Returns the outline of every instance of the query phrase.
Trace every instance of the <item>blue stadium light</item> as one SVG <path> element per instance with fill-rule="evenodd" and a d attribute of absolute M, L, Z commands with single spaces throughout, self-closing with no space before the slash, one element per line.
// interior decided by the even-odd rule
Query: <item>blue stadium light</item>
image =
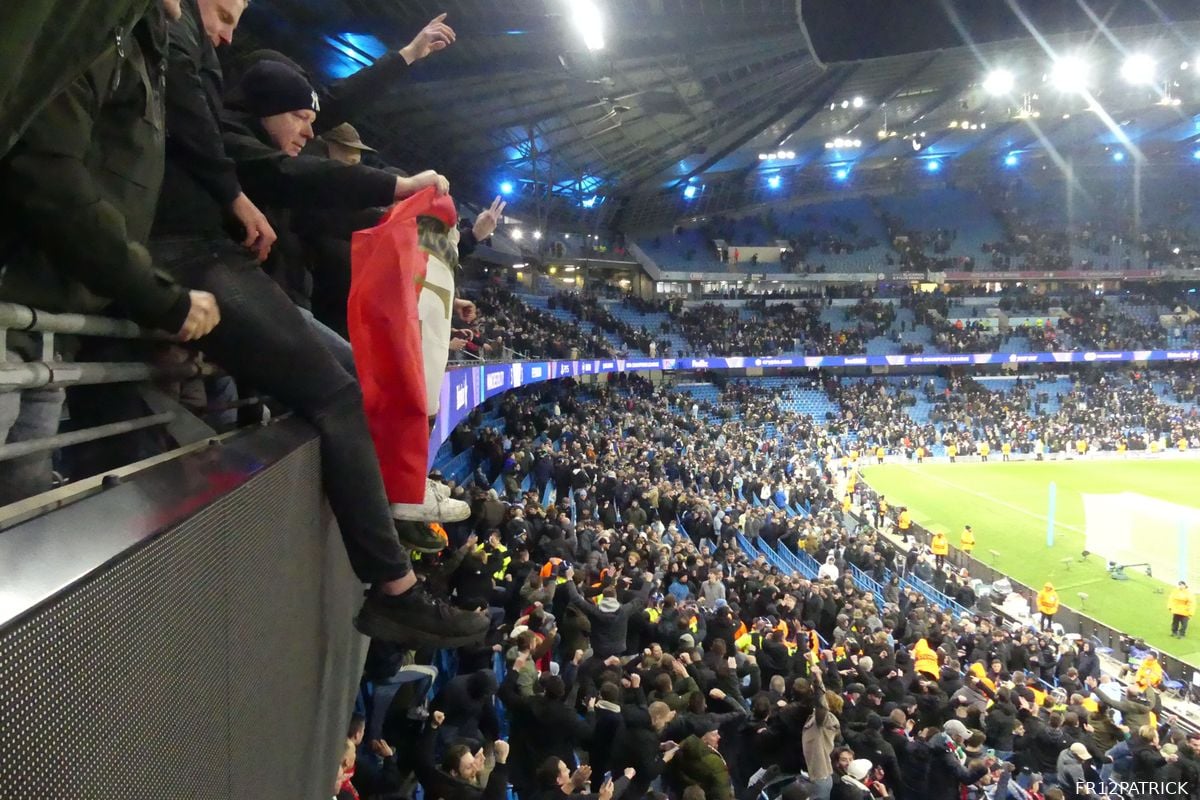
<path fill-rule="evenodd" d="M 1119 163 L 1124 161 L 1125 157 L 1125 152 L 1118 150 L 1113 153 L 1112 157 L 1113 161 Z"/>
<path fill-rule="evenodd" d="M 509 181 L 505 181 L 501 183 L 499 188 L 502 195 L 509 195 L 513 192 L 514 188 L 513 183 Z"/>
<path fill-rule="evenodd" d="M 935 173 L 941 170 L 941 162 L 935 159 L 927 162 L 926 165 L 926 169 L 928 172 Z"/>
<path fill-rule="evenodd" d="M 1009 167 L 1013 167 L 1017 166 L 1019 162 L 1019 158 L 1016 154 L 1010 153 L 1005 157 L 1004 162 L 1005 166 Z"/>
<path fill-rule="evenodd" d="M 689 185 L 684 188 L 683 194 L 685 199 L 690 200 L 694 199 L 697 193 L 697 186 Z"/>
<path fill-rule="evenodd" d="M 836 171 L 834 175 L 836 180 L 841 181 L 845 181 L 848 177 L 850 171 L 846 168 L 841 168 Z"/>
<path fill-rule="evenodd" d="M 767 180 L 768 187 L 772 189 L 776 189 L 780 188 L 781 184 L 781 177 L 778 175 L 772 175 Z"/>
<path fill-rule="evenodd" d="M 1198 149 L 1193 152 L 1192 156 L 1194 160 L 1196 160 L 1200 161 L 1200 149 Z"/>

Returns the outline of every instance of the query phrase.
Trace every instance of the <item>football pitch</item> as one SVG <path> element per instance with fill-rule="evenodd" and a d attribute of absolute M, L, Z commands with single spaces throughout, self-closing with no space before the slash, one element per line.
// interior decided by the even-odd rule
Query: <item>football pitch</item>
<path fill-rule="evenodd" d="M 1148 577 L 1142 568 L 1128 569 L 1129 580 L 1117 581 L 1108 576 L 1105 557 L 1095 554 L 1080 560 L 1085 546 L 1084 495 L 1104 494 L 1129 496 L 1136 507 L 1136 495 L 1193 508 L 1200 508 L 1200 461 L 1185 459 L 1142 460 L 878 465 L 862 469 L 866 482 L 886 497 L 890 507 L 907 506 L 915 522 L 928 529 L 945 531 L 951 544 L 957 546 L 964 523 L 972 526 L 977 542 L 973 555 L 984 563 L 1037 590 L 1047 579 L 1055 585 L 1062 603 L 1119 630 L 1145 639 L 1148 643 L 1187 662 L 1200 665 L 1200 618 L 1182 641 L 1171 637 L 1167 598 L 1178 577 L 1177 570 Z M 1153 550 L 1158 563 L 1178 563 L 1178 531 L 1139 534 L 1137 549 Z M 1053 547 L 1046 545 L 1050 482 L 1056 483 L 1055 537 Z M 1078 592 L 1089 595 L 1081 610 Z M 1193 533 L 1191 550 L 1200 550 Z M 1194 592 L 1198 588 L 1195 580 L 1188 581 Z M 1071 557 L 1070 567 L 1062 561 Z"/>

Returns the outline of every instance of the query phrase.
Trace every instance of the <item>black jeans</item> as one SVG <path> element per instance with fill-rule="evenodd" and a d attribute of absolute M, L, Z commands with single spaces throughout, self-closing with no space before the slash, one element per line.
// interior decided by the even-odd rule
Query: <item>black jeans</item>
<path fill-rule="evenodd" d="M 331 508 L 337 519 L 351 565 L 360 579 L 370 584 L 404 577 L 411 569 L 408 554 L 399 543 L 362 405 L 362 395 L 356 379 L 340 366 L 281 288 L 234 243 L 172 238 L 151 244 L 156 264 L 171 273 L 185 288 L 210 292 L 216 297 L 221 317 L 220 325 L 197 343 L 207 356 L 234 376 L 280 401 L 316 427 L 320 435 L 323 481 Z"/>
<path fill-rule="evenodd" d="M 1178 634 L 1181 636 L 1186 636 L 1189 619 L 1187 616 L 1179 614 L 1172 614 L 1172 634 Z"/>

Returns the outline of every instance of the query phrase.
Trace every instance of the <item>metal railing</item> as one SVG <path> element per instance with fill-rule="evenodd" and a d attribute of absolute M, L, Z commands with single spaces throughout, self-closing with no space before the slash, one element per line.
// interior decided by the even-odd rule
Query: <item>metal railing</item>
<path fill-rule="evenodd" d="M 213 368 L 199 361 L 156 364 L 137 362 L 82 362 L 65 360 L 58 355 L 59 337 L 89 337 L 170 344 L 175 339 L 165 332 L 143 328 L 130 321 L 95 315 L 45 312 L 25 305 L 0 302 L 0 395 L 32 390 L 124 383 L 176 382 L 205 377 L 214 373 Z M 212 436 L 215 432 L 184 407 L 163 393 L 146 397 L 148 407 L 154 412 L 138 418 L 118 421 L 41 438 L 9 443 L 0 440 L 0 462 L 152 428 L 166 427 L 179 444 L 184 445 Z M 34 351 L 40 354 L 35 360 L 9 360 L 8 352 L 14 348 L 13 333 L 28 334 L 35 339 Z"/>

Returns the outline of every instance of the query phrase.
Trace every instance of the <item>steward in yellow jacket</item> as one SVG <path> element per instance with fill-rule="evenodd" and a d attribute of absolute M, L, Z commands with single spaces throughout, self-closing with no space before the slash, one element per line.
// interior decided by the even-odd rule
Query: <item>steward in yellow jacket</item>
<path fill-rule="evenodd" d="M 1041 615 L 1041 630 L 1050 630 L 1053 622 L 1053 618 L 1059 607 L 1059 598 L 1053 586 L 1050 582 L 1045 582 L 1043 589 L 1037 594 L 1037 606 L 1038 610 Z"/>
<path fill-rule="evenodd" d="M 1187 628 L 1190 617 L 1194 614 L 1195 604 L 1195 599 L 1186 582 L 1180 581 L 1169 597 L 1168 608 L 1172 616 L 1172 637 L 1181 638 L 1186 636 Z"/>
<path fill-rule="evenodd" d="M 960 549 L 967 554 L 971 553 L 976 543 L 971 525 L 965 525 L 960 538 Z"/>

